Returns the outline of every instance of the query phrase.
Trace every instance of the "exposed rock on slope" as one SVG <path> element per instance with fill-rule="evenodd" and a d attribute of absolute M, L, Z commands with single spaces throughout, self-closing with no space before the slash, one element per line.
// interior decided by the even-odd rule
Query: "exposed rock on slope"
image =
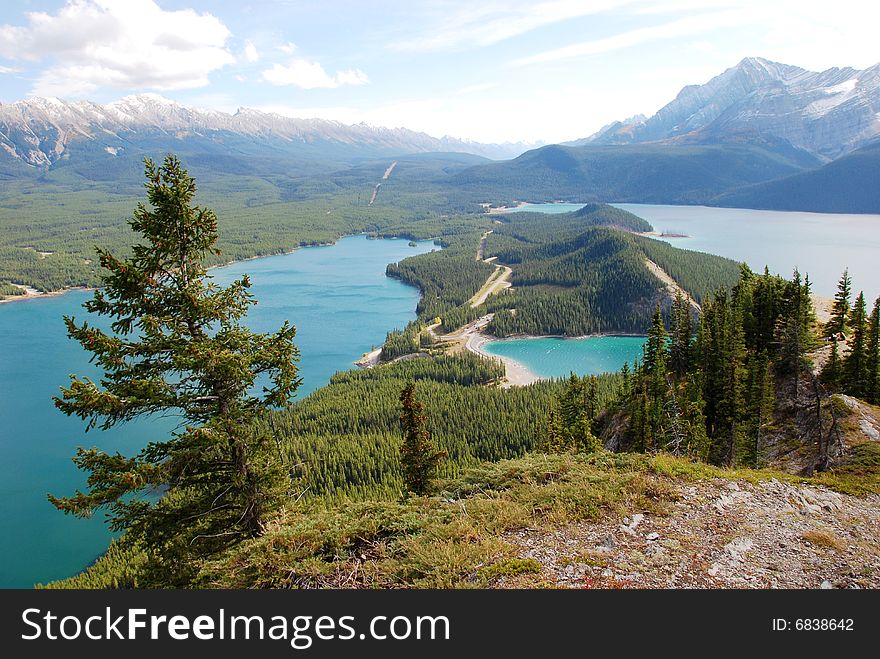
<path fill-rule="evenodd" d="M 862 499 L 819 488 L 787 484 L 775 479 L 754 483 L 742 480 L 716 480 L 675 484 L 680 496 L 667 515 L 635 514 L 609 518 L 597 523 L 578 523 L 550 531 L 527 529 L 507 533 L 506 539 L 517 546 L 520 558 L 536 560 L 542 567 L 536 578 L 564 587 L 665 588 L 880 588 L 880 497 L 875 495 Z"/>

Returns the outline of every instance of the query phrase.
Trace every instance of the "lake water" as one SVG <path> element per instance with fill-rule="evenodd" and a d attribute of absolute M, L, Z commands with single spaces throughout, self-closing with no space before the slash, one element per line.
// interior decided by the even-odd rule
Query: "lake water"
<path fill-rule="evenodd" d="M 834 295 L 841 272 L 848 267 L 855 291 L 864 290 L 870 306 L 880 292 L 880 269 L 877 264 L 880 253 L 880 215 L 854 214 L 829 214 L 701 207 L 628 204 L 614 204 L 645 219 L 653 225 L 656 231 L 686 234 L 688 238 L 660 238 L 678 247 L 712 253 L 748 263 L 752 269 L 761 272 L 766 264 L 772 272 L 789 278 L 796 267 L 803 275 L 808 272 L 813 285 L 813 292 L 830 297 Z"/>
<path fill-rule="evenodd" d="M 71 372 L 80 375 L 95 373 L 84 350 L 66 337 L 62 315 L 86 316 L 80 305 L 92 294 L 76 290 L 61 296 L 0 305 L 0 446 L 3 456 L 0 467 L 0 587 L 25 587 L 77 573 L 105 549 L 110 537 L 101 519 L 81 520 L 57 512 L 45 499 L 48 492 L 65 496 L 84 486 L 83 476 L 70 461 L 77 446 L 94 446 L 131 454 L 148 441 L 164 437 L 173 424 L 167 419 L 137 421 L 108 432 L 84 433 L 80 420 L 68 418 L 54 408 L 51 400 Z M 332 246 L 307 248 L 288 254 L 247 261 L 209 271 L 216 281 L 225 284 L 244 273 L 250 274 L 258 304 L 250 312 L 246 324 L 258 331 L 274 331 L 288 318 L 297 328 L 296 343 L 301 353 L 300 371 L 303 381 L 298 398 L 325 384 L 335 371 L 353 368 L 353 361 L 384 341 L 385 333 L 414 319 L 419 291 L 384 275 L 386 264 L 435 248 L 429 241 L 411 247 L 403 240 L 368 240 L 361 235 L 342 239 Z"/>
<path fill-rule="evenodd" d="M 686 234 L 688 238 L 659 238 L 678 247 L 711 253 L 748 263 L 753 270 L 762 272 L 766 264 L 774 272 L 789 278 L 796 267 L 802 274 L 809 273 L 815 293 L 830 297 L 834 295 L 839 278 L 845 267 L 849 269 L 855 291 L 864 290 L 869 304 L 880 294 L 880 269 L 876 266 L 880 253 L 880 215 L 814 213 L 704 207 L 615 203 L 616 207 L 629 211 L 645 219 L 659 232 Z M 562 213 L 576 211 L 584 205 L 580 203 L 547 203 L 543 204 L 525 204 L 508 212 Z"/>
<path fill-rule="evenodd" d="M 536 212 L 553 214 L 573 212 L 583 207 L 584 203 L 525 203 L 504 212 Z"/>
<path fill-rule="evenodd" d="M 618 371 L 626 361 L 632 366 L 636 359 L 641 359 L 644 337 L 630 336 L 599 336 L 582 338 L 543 338 L 509 339 L 490 342 L 484 345 L 483 349 L 490 354 L 508 357 L 522 364 L 535 374 L 543 378 L 553 378 L 566 377 L 572 372 L 581 375 L 597 375 L 601 373 Z"/>

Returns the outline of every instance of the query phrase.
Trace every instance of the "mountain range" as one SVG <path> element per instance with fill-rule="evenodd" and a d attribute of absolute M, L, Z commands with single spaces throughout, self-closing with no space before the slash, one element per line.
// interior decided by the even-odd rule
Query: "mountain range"
<path fill-rule="evenodd" d="M 109 104 L 39 97 L 0 105 L 0 178 L 17 179 L 47 176 L 57 183 L 136 180 L 144 156 L 158 157 L 173 150 L 208 182 L 213 174 L 261 177 L 282 188 L 283 198 L 299 198 L 317 185 L 348 185 L 397 158 L 411 163 L 394 174 L 398 186 L 407 184 L 412 192 L 428 186 L 463 192 L 460 209 L 476 208 L 476 202 L 543 201 L 557 200 L 720 205 L 807 211 L 880 212 L 876 181 L 880 163 L 880 64 L 861 70 L 845 67 L 816 72 L 755 57 L 747 58 L 702 85 L 689 85 L 651 117 L 639 115 L 613 123 L 584 139 L 536 148 L 522 143 L 484 144 L 447 137 L 439 138 L 407 129 L 344 124 L 320 119 L 296 119 L 246 108 L 231 113 L 190 108 L 154 94 L 131 95 Z M 416 163 L 413 155 L 447 153 Z"/>
<path fill-rule="evenodd" d="M 567 143 L 571 146 L 628 144 L 663 141 L 670 143 L 707 143 L 733 140 L 745 134 L 758 134 L 782 139 L 827 161 L 835 159 L 869 143 L 880 135 L 880 63 L 860 71 L 848 67 L 816 72 L 755 57 L 747 58 L 704 84 L 684 87 L 674 99 L 649 118 L 641 116 L 613 123 L 587 138 Z"/>
<path fill-rule="evenodd" d="M 139 155 L 152 149 L 158 140 L 167 149 L 183 152 L 201 151 L 324 160 L 340 163 L 358 159 L 430 152 L 461 152 L 492 158 L 511 158 L 534 145 L 520 144 L 484 144 L 447 137 L 437 138 L 408 129 L 375 127 L 365 124 L 350 125 L 322 119 L 299 119 L 243 108 L 232 114 L 217 111 L 189 108 L 155 94 L 140 94 L 104 105 L 86 101 L 66 101 L 55 98 L 37 98 L 0 105 L 0 160 L 7 167 L 20 165 L 45 169 L 79 154 L 102 158 L 108 162 L 119 155 Z"/>

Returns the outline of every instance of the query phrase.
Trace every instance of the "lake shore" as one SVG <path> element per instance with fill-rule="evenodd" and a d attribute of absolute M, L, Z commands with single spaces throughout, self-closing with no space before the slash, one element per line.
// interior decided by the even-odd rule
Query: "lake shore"
<path fill-rule="evenodd" d="M 4 297 L 0 297 L 0 304 L 25 300 L 42 299 L 62 295 L 74 291 L 95 291 L 97 287 L 81 286 L 73 286 L 46 292 L 42 292 L 28 286 L 14 285 L 24 290 L 26 294 Z M 288 249 L 271 254 L 256 255 L 207 266 L 208 271 L 219 268 L 223 268 L 240 263 L 271 257 L 291 254 L 301 249 L 315 247 L 326 247 L 335 245 L 336 241 L 328 242 L 307 244 Z M 369 237 L 366 232 L 341 235 L 337 240 L 353 236 L 363 235 Z M 398 237 L 381 238 L 388 240 L 398 240 Z"/>
<path fill-rule="evenodd" d="M 691 236 L 681 233 L 674 232 L 654 231 L 649 231 L 645 232 L 635 232 L 637 235 L 646 237 L 657 238 L 677 239 L 686 238 L 690 238 Z"/>
<path fill-rule="evenodd" d="M 466 350 L 483 357 L 501 361 L 505 367 L 506 380 L 502 387 L 521 386 L 526 386 L 547 378 L 540 377 L 521 363 L 509 357 L 492 354 L 484 350 L 484 346 L 497 340 L 496 338 L 482 333 L 477 330 L 467 335 L 464 345 Z"/>
<path fill-rule="evenodd" d="M 0 298 L 0 304 L 32 300 L 46 299 L 60 296 L 70 292 L 79 291 L 87 292 L 97 290 L 93 287 L 77 286 L 46 292 L 39 291 L 31 287 L 21 286 L 25 293 L 21 295 L 16 295 Z"/>
<path fill-rule="evenodd" d="M 609 332 L 595 333 L 573 337 L 561 335 L 536 335 L 520 334 L 499 338 L 480 332 L 488 323 L 485 317 L 461 329 L 456 336 L 449 336 L 463 341 L 464 348 L 483 357 L 499 360 L 505 365 L 507 376 L 505 386 L 524 386 L 543 380 L 549 380 L 554 378 L 539 375 L 535 373 L 522 363 L 511 357 L 494 354 L 485 349 L 488 344 L 507 341 L 541 339 L 578 340 L 611 337 L 631 337 L 644 338 L 645 334 L 620 332 Z"/>

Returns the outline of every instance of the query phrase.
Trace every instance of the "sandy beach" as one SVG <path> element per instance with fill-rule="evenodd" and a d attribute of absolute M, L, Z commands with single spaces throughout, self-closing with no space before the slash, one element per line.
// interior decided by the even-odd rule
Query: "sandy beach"
<path fill-rule="evenodd" d="M 379 364 L 382 350 L 381 347 L 364 354 L 361 358 L 354 362 L 355 365 L 362 368 L 371 368 Z"/>
<path fill-rule="evenodd" d="M 476 354 L 492 359 L 501 361 L 505 367 L 506 378 L 501 387 L 525 386 L 547 378 L 543 378 L 537 375 L 520 363 L 508 357 L 491 354 L 483 349 L 485 345 L 498 339 L 476 332 L 469 335 L 465 343 L 466 349 Z"/>
<path fill-rule="evenodd" d="M 509 206 L 492 207 L 487 205 L 485 206 L 487 214 L 501 214 L 526 205 L 527 202 L 517 202 L 514 206 L 508 207 Z"/>
<path fill-rule="evenodd" d="M 46 292 L 42 292 L 27 286 L 14 285 L 25 291 L 23 295 L 16 295 L 0 299 L 0 304 L 20 301 L 40 299 L 55 297 L 65 294 L 72 291 L 86 291 L 95 290 L 94 288 L 86 287 L 72 287 L 54 291 Z"/>
<path fill-rule="evenodd" d="M 480 332 L 490 322 L 495 314 L 488 314 L 448 334 L 438 337 L 444 341 L 457 342 L 467 350 L 480 356 L 500 361 L 504 364 L 506 376 L 501 387 L 524 386 L 545 379 L 539 376 L 520 363 L 508 357 L 491 354 L 483 349 L 485 345 L 498 339 Z"/>

